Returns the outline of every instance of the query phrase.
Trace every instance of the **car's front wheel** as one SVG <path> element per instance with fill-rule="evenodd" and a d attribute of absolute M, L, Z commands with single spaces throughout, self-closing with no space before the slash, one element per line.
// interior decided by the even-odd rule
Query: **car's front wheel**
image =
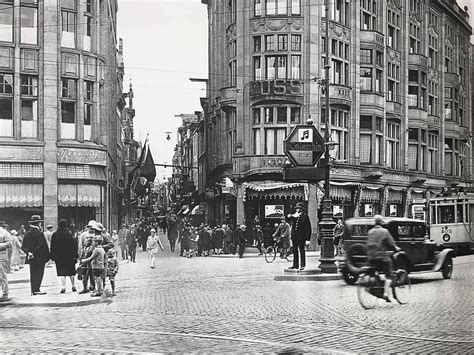
<path fill-rule="evenodd" d="M 441 269 L 441 272 L 444 279 L 450 279 L 452 275 L 453 267 L 453 261 L 451 256 L 446 256 L 446 258 Z"/>

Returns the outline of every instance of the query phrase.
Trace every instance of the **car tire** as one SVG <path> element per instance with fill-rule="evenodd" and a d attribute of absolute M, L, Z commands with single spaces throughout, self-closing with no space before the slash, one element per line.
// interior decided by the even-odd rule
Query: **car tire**
<path fill-rule="evenodd" d="M 451 256 L 446 256 L 446 257 L 443 263 L 441 270 L 442 275 L 444 279 L 450 279 L 452 275 L 453 267 L 453 261 Z"/>
<path fill-rule="evenodd" d="M 360 272 L 360 268 L 367 265 L 367 247 L 361 243 L 357 243 L 350 246 L 346 252 L 347 272 L 358 275 Z"/>
<path fill-rule="evenodd" d="M 354 285 L 357 281 L 360 275 L 352 273 L 348 271 L 344 271 L 342 274 L 343 280 L 349 285 Z"/>

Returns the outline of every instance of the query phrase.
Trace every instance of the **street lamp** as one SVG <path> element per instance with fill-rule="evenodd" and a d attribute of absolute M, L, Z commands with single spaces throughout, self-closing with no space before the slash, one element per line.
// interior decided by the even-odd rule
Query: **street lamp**
<path fill-rule="evenodd" d="M 332 202 L 330 196 L 330 170 L 331 166 L 330 159 L 330 147 L 334 148 L 335 143 L 329 140 L 331 136 L 330 127 L 330 111 L 329 88 L 329 71 L 330 67 L 329 62 L 329 37 L 328 0 L 325 0 L 325 21 L 326 33 L 325 40 L 326 44 L 325 69 L 325 123 L 326 127 L 325 132 L 325 156 L 325 172 L 324 193 L 322 219 L 319 223 L 322 238 L 321 249 L 321 255 L 319 269 L 324 273 L 336 273 L 337 269 L 334 258 L 334 253 L 333 230 L 335 226 L 335 223 L 333 219 Z"/>

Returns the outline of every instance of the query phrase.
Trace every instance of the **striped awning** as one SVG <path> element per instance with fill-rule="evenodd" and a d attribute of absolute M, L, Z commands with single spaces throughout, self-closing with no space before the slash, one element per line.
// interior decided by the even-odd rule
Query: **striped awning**
<path fill-rule="evenodd" d="M 288 183 L 269 181 L 264 181 L 262 182 L 247 182 L 242 184 L 244 190 L 243 195 L 243 200 L 261 198 L 293 198 L 305 200 L 308 200 L 309 192 L 308 183 Z"/>
<path fill-rule="evenodd" d="M 105 181 L 106 179 L 105 167 L 100 166 L 86 165 L 60 164 L 58 164 L 58 179 L 70 179 L 93 180 L 101 180 Z"/>
<path fill-rule="evenodd" d="M 0 184 L 0 208 L 13 207 L 39 207 L 43 206 L 43 184 L 23 184 L 19 183 L 17 184 L 13 183 L 11 184 Z"/>
<path fill-rule="evenodd" d="M 381 201 L 380 191 L 381 187 L 380 186 L 364 185 L 362 190 L 361 193 L 360 201 L 370 203 L 374 202 Z"/>
<path fill-rule="evenodd" d="M 78 185 L 66 184 L 59 184 L 58 187 L 58 205 L 62 207 L 101 207 L 101 185 L 85 184 Z"/>

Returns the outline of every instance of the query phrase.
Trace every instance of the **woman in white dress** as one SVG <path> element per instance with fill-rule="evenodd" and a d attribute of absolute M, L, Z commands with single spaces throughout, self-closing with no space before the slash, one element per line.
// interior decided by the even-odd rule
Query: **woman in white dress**
<path fill-rule="evenodd" d="M 158 252 L 158 248 L 160 248 L 163 252 L 164 250 L 163 246 L 157 234 L 156 233 L 155 229 L 151 229 L 150 232 L 151 233 L 147 240 L 147 249 L 149 253 L 151 259 L 151 263 L 150 267 L 155 269 L 155 263 L 156 255 Z"/>

